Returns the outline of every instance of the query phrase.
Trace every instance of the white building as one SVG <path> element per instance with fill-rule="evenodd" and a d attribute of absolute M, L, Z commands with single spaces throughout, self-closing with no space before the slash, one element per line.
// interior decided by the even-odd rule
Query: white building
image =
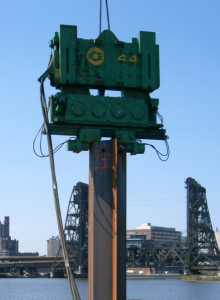
<path fill-rule="evenodd" d="M 136 229 L 126 231 L 127 233 L 126 242 L 127 246 L 133 246 L 135 245 L 139 247 L 141 246 L 143 242 L 146 242 L 151 241 L 155 243 L 161 243 L 172 244 L 181 243 L 182 241 L 182 232 L 178 230 L 177 232 L 175 228 L 162 227 L 156 226 L 152 226 L 151 223 L 141 223 L 141 225 L 136 227 Z"/>
<path fill-rule="evenodd" d="M 216 228 L 215 235 L 218 246 L 219 251 L 220 249 L 220 231 L 218 231 L 218 228 Z"/>
<path fill-rule="evenodd" d="M 47 239 L 47 256 L 56 256 L 59 250 L 60 246 L 60 241 L 59 236 L 54 237 L 53 235 L 48 241 Z"/>

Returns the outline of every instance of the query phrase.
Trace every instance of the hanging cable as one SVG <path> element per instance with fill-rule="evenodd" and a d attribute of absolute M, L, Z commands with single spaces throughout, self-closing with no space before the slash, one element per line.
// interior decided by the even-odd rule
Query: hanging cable
<path fill-rule="evenodd" d="M 72 300 L 80 300 L 79 292 L 78 291 L 72 272 L 69 261 L 66 247 L 65 236 L 64 236 L 62 220 L 59 201 L 58 190 L 55 171 L 54 159 L 53 154 L 52 141 L 49 126 L 48 116 L 47 112 L 46 99 L 44 91 L 43 78 L 41 79 L 40 92 L 40 98 L 41 106 L 44 122 L 47 138 L 48 147 L 50 163 L 52 179 L 53 190 L 55 207 L 57 219 L 59 233 L 62 250 L 65 264 L 66 271 L 68 278 L 70 289 Z"/>
<path fill-rule="evenodd" d="M 102 14 L 102 0 L 100 0 L 100 7 L 99 22 L 99 34 L 101 34 L 101 30 Z M 110 24 L 109 11 L 108 4 L 108 0 L 104 1 L 106 2 L 106 10 L 107 16 L 108 30 L 110 30 Z"/>
<path fill-rule="evenodd" d="M 101 34 L 101 26 L 102 12 L 102 0 L 100 0 L 100 10 L 99 23 L 99 34 Z"/>
<path fill-rule="evenodd" d="M 108 4 L 108 0 L 106 0 L 106 6 L 107 18 L 108 26 L 108 30 L 110 30 L 110 26 L 109 13 Z"/>
<path fill-rule="evenodd" d="M 49 154 L 47 154 L 45 155 L 42 150 L 42 140 L 43 132 L 45 131 L 44 127 L 44 123 L 40 128 L 35 137 L 33 143 L 33 150 L 36 156 L 40 157 L 41 158 L 49 157 Z M 36 140 L 40 132 L 41 130 L 40 143 L 40 147 L 39 145 L 41 155 L 40 155 L 36 152 L 35 147 Z M 72 139 L 75 137 L 69 137 L 71 138 L 57 145 L 53 150 L 53 154 L 57 153 L 63 146 L 67 141 Z"/>
<path fill-rule="evenodd" d="M 165 143 L 167 151 L 166 154 L 163 154 L 157 150 L 155 146 L 151 144 L 145 143 L 142 144 L 152 147 L 156 152 L 158 156 L 161 161 L 167 161 L 169 158 L 170 154 L 170 150 L 169 145 L 167 140 L 170 138 L 167 136 L 166 137 Z M 142 142 L 141 140 L 137 140 L 138 142 Z M 165 159 L 161 158 L 163 157 L 167 157 Z"/>
<path fill-rule="evenodd" d="M 36 156 L 41 157 L 42 157 L 42 156 L 36 153 L 35 147 L 35 143 L 38 136 L 41 130 L 42 130 L 43 124 L 42 125 L 38 131 L 34 139 L 33 144 L 33 150 Z"/>
<path fill-rule="evenodd" d="M 163 118 L 161 114 L 157 111 L 157 115 L 161 122 L 162 125 L 163 123 Z"/>

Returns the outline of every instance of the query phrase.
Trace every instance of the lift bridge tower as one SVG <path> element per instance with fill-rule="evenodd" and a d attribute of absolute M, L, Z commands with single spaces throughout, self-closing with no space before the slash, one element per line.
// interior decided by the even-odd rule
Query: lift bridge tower
<path fill-rule="evenodd" d="M 67 212 L 65 225 L 64 229 L 64 233 L 66 238 L 66 242 L 69 256 L 78 257 L 78 259 L 76 263 L 79 269 L 79 274 L 87 273 L 88 263 L 88 185 L 79 181 L 73 188 L 69 201 Z"/>
<path fill-rule="evenodd" d="M 198 264 L 202 265 L 208 263 L 210 266 L 213 261 L 211 257 L 215 258 L 217 254 L 218 250 L 217 244 L 211 221 L 206 195 L 206 189 L 193 179 L 189 177 L 186 181 L 187 197 L 187 243 L 188 251 L 187 264 L 189 271 L 197 270 Z"/>

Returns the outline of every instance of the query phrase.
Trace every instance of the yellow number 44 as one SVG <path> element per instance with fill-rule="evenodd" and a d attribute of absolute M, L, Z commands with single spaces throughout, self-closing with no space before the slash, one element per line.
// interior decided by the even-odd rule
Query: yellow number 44
<path fill-rule="evenodd" d="M 126 56 L 127 55 L 123 54 L 119 56 L 118 57 L 118 61 L 126 62 Z"/>
<path fill-rule="evenodd" d="M 133 55 L 129 58 L 129 62 L 137 63 L 137 56 L 135 55 Z"/>
<path fill-rule="evenodd" d="M 121 54 L 123 55 L 118 56 L 118 61 L 126 62 L 127 61 L 126 56 L 126 54 Z M 128 61 L 133 63 L 137 63 L 137 56 L 136 55 L 132 55 L 128 60 Z"/>

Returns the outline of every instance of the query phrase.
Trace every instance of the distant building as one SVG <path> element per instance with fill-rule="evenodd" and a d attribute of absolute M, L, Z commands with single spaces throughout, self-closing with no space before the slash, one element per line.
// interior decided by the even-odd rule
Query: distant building
<path fill-rule="evenodd" d="M 187 237 L 186 236 L 182 236 L 181 239 L 181 244 L 182 244 L 186 245 L 187 243 Z"/>
<path fill-rule="evenodd" d="M 142 248 L 143 244 L 146 242 L 146 236 L 144 235 L 130 235 L 129 238 L 127 236 L 126 244 L 126 248 Z"/>
<path fill-rule="evenodd" d="M 16 254 L 17 252 L 18 254 L 19 246 L 19 241 L 18 241 L 14 239 L 13 241 L 10 236 L 6 238 L 4 238 L 0 237 L 0 250 L 7 250 L 9 251 L 9 255 L 12 256 Z"/>
<path fill-rule="evenodd" d="M 219 232 L 217 227 L 215 233 L 216 242 L 217 241 L 218 248 L 220 251 L 220 230 Z"/>
<path fill-rule="evenodd" d="M 4 219 L 5 233 L 5 237 L 9 237 L 10 235 L 10 223 L 9 216 L 6 216 Z"/>
<path fill-rule="evenodd" d="M 48 241 L 47 239 L 47 256 L 56 256 L 59 250 L 60 245 L 60 241 L 59 236 L 54 237 L 53 235 Z"/>
<path fill-rule="evenodd" d="M 9 237 L 9 217 L 5 217 L 4 219 L 4 223 L 2 224 L 0 221 L 0 237 L 5 238 L 5 237 Z"/>
<path fill-rule="evenodd" d="M 1 250 L 5 250 L 9 251 L 9 255 L 12 256 L 19 252 L 19 241 L 15 240 L 17 239 L 12 240 L 10 236 L 10 220 L 9 216 L 7 216 L 4 218 L 4 222 L 3 225 L 0 221 L 0 252 Z"/>
<path fill-rule="evenodd" d="M 156 226 L 151 226 L 151 223 L 142 223 L 141 225 L 136 227 L 136 229 L 132 230 L 127 230 L 127 236 L 126 240 L 127 247 L 131 246 L 131 245 L 139 247 L 142 247 L 143 243 L 147 243 L 150 241 L 155 244 L 163 243 L 164 244 L 172 244 L 181 243 L 182 241 L 182 232 L 180 231 L 176 231 L 175 228 L 160 227 Z"/>
<path fill-rule="evenodd" d="M 9 256 L 9 251 L 7 250 L 0 250 L 0 257 L 5 257 Z"/>

